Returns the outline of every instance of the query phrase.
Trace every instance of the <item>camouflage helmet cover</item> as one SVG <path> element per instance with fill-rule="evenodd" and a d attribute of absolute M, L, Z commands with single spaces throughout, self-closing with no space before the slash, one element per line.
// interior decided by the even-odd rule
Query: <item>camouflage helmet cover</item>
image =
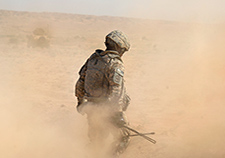
<path fill-rule="evenodd" d="M 126 51 L 128 51 L 130 47 L 130 44 L 128 39 L 126 35 L 122 32 L 118 30 L 115 30 L 111 32 L 105 37 L 110 39 L 112 40 L 116 43 L 122 48 L 125 48 Z"/>

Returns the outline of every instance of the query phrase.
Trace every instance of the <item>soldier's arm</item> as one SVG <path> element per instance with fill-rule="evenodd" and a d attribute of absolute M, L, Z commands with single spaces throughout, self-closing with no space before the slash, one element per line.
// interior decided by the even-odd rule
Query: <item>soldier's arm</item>
<path fill-rule="evenodd" d="M 118 62 L 113 63 L 109 71 L 108 77 L 109 85 L 109 97 L 110 103 L 111 101 L 114 105 L 118 105 L 114 108 L 120 108 L 118 109 L 122 111 L 123 107 L 123 98 L 125 94 L 124 79 L 124 67 L 122 62 L 118 61 Z"/>

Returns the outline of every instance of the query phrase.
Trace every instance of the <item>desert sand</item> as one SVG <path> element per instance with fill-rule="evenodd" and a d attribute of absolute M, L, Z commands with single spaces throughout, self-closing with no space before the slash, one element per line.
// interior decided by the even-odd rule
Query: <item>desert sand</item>
<path fill-rule="evenodd" d="M 131 98 L 131 103 L 126 112 L 131 126 L 141 132 L 156 132 L 151 137 L 157 141 L 155 145 L 140 137 L 133 137 L 128 148 L 121 158 L 225 158 L 224 148 L 225 144 L 225 61 L 225 23 L 215 24 L 209 24 L 191 23 L 117 17 L 82 15 L 55 13 L 41 13 L 21 12 L 0 10 L 0 118 L 0 156 L 6 158 L 86 158 L 88 154 L 86 148 L 89 141 L 87 135 L 87 123 L 85 117 L 76 112 L 76 99 L 74 95 L 74 87 L 78 77 L 78 71 L 87 58 L 97 49 L 104 49 L 104 39 L 106 34 L 115 29 L 123 30 L 130 38 L 131 48 L 123 57 L 125 68 L 125 77 L 127 90 Z M 27 47 L 27 35 L 31 35 L 34 28 L 43 28 L 48 32 L 50 39 L 50 48 L 35 48 Z"/>

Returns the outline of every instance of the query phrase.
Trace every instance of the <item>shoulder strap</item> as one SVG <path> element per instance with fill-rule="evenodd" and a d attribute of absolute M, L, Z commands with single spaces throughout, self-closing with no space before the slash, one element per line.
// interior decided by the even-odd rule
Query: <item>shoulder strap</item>
<path fill-rule="evenodd" d="M 88 60 L 91 60 L 96 58 L 99 59 L 108 65 L 111 61 L 113 59 L 117 59 L 121 61 L 122 62 L 123 62 L 119 54 L 115 51 L 104 51 L 100 49 L 98 49 L 95 51 L 96 52 L 92 54 Z M 110 62 L 108 64 L 102 57 L 106 55 L 110 58 Z"/>
<path fill-rule="evenodd" d="M 109 50 L 101 52 L 102 55 L 107 55 L 111 60 L 116 58 L 122 62 L 123 62 L 118 52 L 116 51 Z"/>
<path fill-rule="evenodd" d="M 114 59 L 116 58 L 117 59 L 121 61 L 122 62 L 123 62 L 121 58 L 118 54 L 114 54 L 110 53 L 106 55 L 110 56 L 109 57 L 109 58 Z"/>

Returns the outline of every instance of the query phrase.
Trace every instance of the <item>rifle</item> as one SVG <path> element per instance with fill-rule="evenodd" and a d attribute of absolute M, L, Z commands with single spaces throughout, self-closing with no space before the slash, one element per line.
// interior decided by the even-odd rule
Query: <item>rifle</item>
<path fill-rule="evenodd" d="M 130 136 L 140 136 L 144 138 L 154 144 L 157 142 L 153 139 L 145 135 L 156 134 L 154 132 L 150 133 L 141 133 L 131 128 L 124 125 L 123 126 L 123 127 L 137 134 L 129 135 Z"/>

